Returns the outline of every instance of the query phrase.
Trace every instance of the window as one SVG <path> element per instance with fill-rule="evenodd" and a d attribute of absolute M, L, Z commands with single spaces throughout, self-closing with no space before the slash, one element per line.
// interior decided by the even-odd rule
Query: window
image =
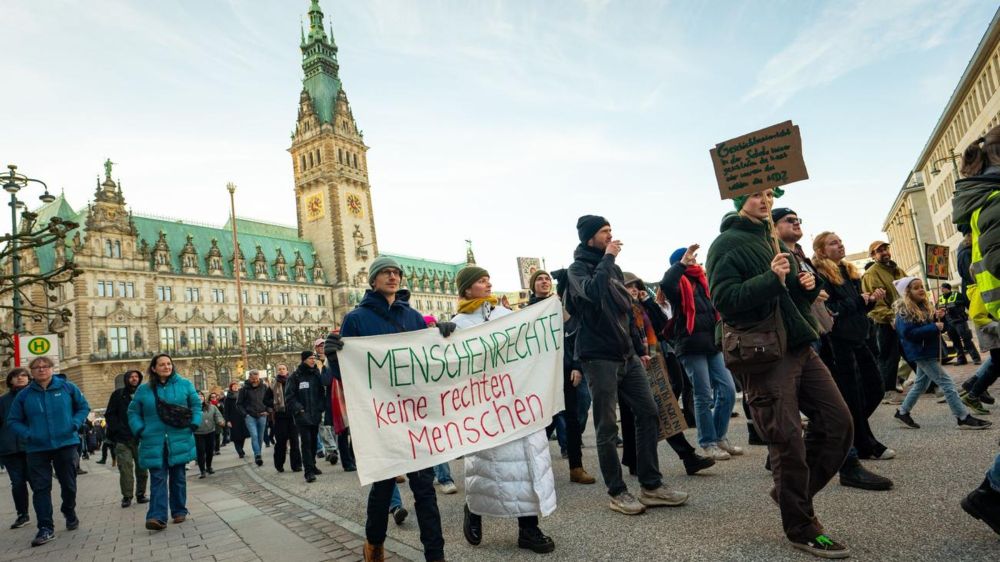
<path fill-rule="evenodd" d="M 309 298 L 308 294 L 300 293 L 298 294 L 299 298 L 299 305 L 304 306 L 308 306 L 309 304 Z"/>
<path fill-rule="evenodd" d="M 117 258 L 121 258 L 122 257 L 121 252 L 121 242 L 117 240 L 115 241 L 114 242 L 113 253 L 113 257 Z"/>
<path fill-rule="evenodd" d="M 168 286 L 158 286 L 156 291 L 157 295 L 157 300 L 160 301 L 167 302 L 172 301 L 172 288 Z"/>
<path fill-rule="evenodd" d="M 325 295 L 317 295 L 317 306 L 325 306 Z"/>
<path fill-rule="evenodd" d="M 134 298 L 135 292 L 134 282 L 118 282 L 118 296 L 125 298 Z"/>
<path fill-rule="evenodd" d="M 218 385 L 224 388 L 228 387 L 230 380 L 230 370 L 226 367 L 220 367 L 218 371 Z"/>
<path fill-rule="evenodd" d="M 213 288 L 211 291 L 211 302 L 216 303 L 225 303 L 225 289 Z"/>
<path fill-rule="evenodd" d="M 206 390 L 206 385 L 205 374 L 203 370 L 199 369 L 195 369 L 193 375 L 193 382 L 196 389 L 202 391 Z"/>
<path fill-rule="evenodd" d="M 252 341 L 253 337 L 252 329 L 248 327 L 244 327 L 244 341 L 249 344 Z"/>
<path fill-rule="evenodd" d="M 229 347 L 230 343 L 229 338 L 229 327 L 214 327 L 215 341 L 215 345 L 220 348 L 225 348 Z"/>
<path fill-rule="evenodd" d="M 203 328 L 191 328 L 188 330 L 189 340 L 189 348 L 193 350 L 199 350 L 203 348 Z"/>
<path fill-rule="evenodd" d="M 97 281 L 97 297 L 113 297 L 114 287 L 114 283 L 109 281 Z"/>
<path fill-rule="evenodd" d="M 112 355 L 124 354 L 128 352 L 129 347 L 128 328 L 124 327 L 111 327 L 108 332 L 109 346 L 109 350 Z"/>
<path fill-rule="evenodd" d="M 274 331 L 273 327 L 263 327 L 262 330 L 262 340 L 269 343 L 274 341 Z"/>
<path fill-rule="evenodd" d="M 286 305 L 290 304 L 290 294 L 286 292 L 280 292 L 278 298 L 278 304 L 282 305 Z"/>
<path fill-rule="evenodd" d="M 246 305 L 249 301 L 248 294 L 248 290 L 242 290 L 242 303 Z"/>
<path fill-rule="evenodd" d="M 176 332 L 175 328 L 160 328 L 160 351 L 163 352 L 176 351 Z"/>
<path fill-rule="evenodd" d="M 279 338 L 285 342 L 290 344 L 293 338 L 293 328 L 289 326 L 280 327 L 278 332 Z"/>
<path fill-rule="evenodd" d="M 200 288 L 195 288 L 189 287 L 185 289 L 185 298 L 187 302 L 200 302 Z"/>
<path fill-rule="evenodd" d="M 265 291 L 258 291 L 258 304 L 270 304 L 269 292 Z"/>

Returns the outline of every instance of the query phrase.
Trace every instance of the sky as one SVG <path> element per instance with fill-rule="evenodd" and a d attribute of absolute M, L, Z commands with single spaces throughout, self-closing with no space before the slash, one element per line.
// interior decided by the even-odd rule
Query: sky
<path fill-rule="evenodd" d="M 517 290 L 516 256 L 542 257 L 549 269 L 570 265 L 577 240 L 575 222 L 583 214 L 604 215 L 624 245 L 617 263 L 651 282 L 662 275 L 675 248 L 700 242 L 702 260 L 731 202 L 721 201 L 708 151 L 715 143 L 789 119 L 800 126 L 809 180 L 790 185 L 781 203 L 798 211 L 807 237 L 834 229 L 853 253 L 880 238 L 883 221 L 997 8 L 988 0 L 713 1 L 589 0 L 546 2 L 526 0 L 320 0 L 339 49 L 340 76 L 366 143 L 376 226 L 381 251 L 451 262 L 464 261 L 466 238 L 500 290 Z M 0 35 L 0 116 L 0 160 L 64 193 L 74 209 L 89 202 L 105 158 L 116 162 L 114 173 L 133 212 L 220 225 L 228 219 L 227 181 L 237 183 L 237 215 L 291 225 L 296 224 L 290 144 L 301 88 L 300 21 L 307 21 L 308 0 L 2 0 L 5 32 Z"/>

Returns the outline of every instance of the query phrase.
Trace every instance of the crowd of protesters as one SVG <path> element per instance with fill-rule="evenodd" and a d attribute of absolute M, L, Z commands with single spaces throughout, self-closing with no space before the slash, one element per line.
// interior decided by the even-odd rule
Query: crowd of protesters
<path fill-rule="evenodd" d="M 965 151 L 955 199 L 955 221 L 966 236 L 958 250 L 961 289 L 944 284 L 937 296 L 893 262 L 890 243 L 875 240 L 869 247 L 870 264 L 863 272 L 846 260 L 844 244 L 834 231 L 815 234 L 810 257 L 801 245 L 803 220 L 793 209 L 774 205 L 784 192 L 772 189 L 736 197 L 701 265 L 694 240 L 672 253 L 658 283 L 650 285 L 619 267 L 621 247 L 608 220 L 598 215 L 582 215 L 575 225 L 579 241 L 568 269 L 531 274 L 529 305 L 557 298 L 563 310 L 565 346 L 561 378 L 565 410 L 550 419 L 574 484 L 596 484 L 583 465 L 581 438 L 592 407 L 597 463 L 611 510 L 626 515 L 687 504 L 690 495 L 663 481 L 657 443 L 665 438 L 690 475 L 745 454 L 728 432 L 737 397 L 741 392 L 752 445 L 766 444 L 773 487 L 770 492 L 790 546 L 824 558 L 845 558 L 851 553 L 820 520 L 813 499 L 836 475 L 842 485 L 865 490 L 890 490 L 895 483 L 860 462 L 891 460 L 897 453 L 878 437 L 868 421 L 882 402 L 895 407 L 894 418 L 907 428 L 920 429 L 911 412 L 933 383 L 960 429 L 988 429 L 991 423 L 973 415 L 987 414 L 1000 356 L 1000 187 L 1000 128 L 993 129 Z M 274 470 L 300 472 L 308 484 L 322 474 L 317 458 L 356 471 L 346 409 L 338 355 L 354 336 L 386 336 L 433 327 L 443 338 L 512 313 L 493 293 L 489 271 L 471 264 L 456 275 L 457 314 L 447 322 L 426 316 L 411 307 L 401 265 L 388 256 L 378 256 L 368 269 L 368 292 L 339 328 L 301 353 L 297 367 L 279 364 L 270 382 L 254 369 L 222 394 L 199 392 L 164 352 L 153 356 L 146 371 L 129 370 L 109 399 L 102 420 L 89 420 L 90 406 L 78 387 L 54 370 L 52 360 L 42 356 L 6 374 L 6 394 L 0 396 L 0 459 L 9 477 L 16 515 L 12 530 L 30 524 L 29 489 L 37 526 L 33 547 L 55 539 L 51 480 L 58 480 L 66 529 L 77 529 L 76 494 L 80 455 L 101 452 L 119 471 L 122 508 L 148 503 L 144 528 L 159 532 L 188 518 L 186 465 L 195 462 L 201 479 L 213 475 L 213 459 L 229 442 L 240 459 L 248 439 L 255 466 L 263 467 L 263 449 L 272 446 Z M 546 431 L 541 428 L 516 440 L 464 455 L 464 537 L 473 547 L 485 540 L 482 517 L 517 519 L 517 546 L 540 554 L 554 551 L 558 540 L 542 532 L 540 520 L 557 510 L 556 488 Z M 457 493 L 448 462 L 373 483 L 368 492 L 364 560 L 384 560 L 388 519 L 406 520 L 399 485 L 408 481 L 426 560 L 443 560 L 445 547 L 436 493 Z M 699 452 L 682 433 L 660 436 L 660 413 L 650 387 L 649 367 L 662 360 L 671 386 L 696 429 Z M 980 485 L 961 501 L 962 509 L 1000 533 L 1000 455 Z M 953 358 L 980 366 L 977 374 L 958 387 L 942 365 Z M 638 477 L 638 489 L 628 490 L 622 466 Z"/>

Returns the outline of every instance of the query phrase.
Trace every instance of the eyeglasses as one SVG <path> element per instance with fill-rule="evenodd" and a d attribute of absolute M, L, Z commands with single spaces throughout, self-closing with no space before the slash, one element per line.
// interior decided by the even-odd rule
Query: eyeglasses
<path fill-rule="evenodd" d="M 40 366 L 32 367 L 31 370 L 34 371 L 39 371 L 50 370 L 53 368 L 50 364 L 49 366 Z"/>
<path fill-rule="evenodd" d="M 798 218 L 785 218 L 787 219 L 782 219 L 789 224 L 794 225 L 801 225 L 803 222 L 803 220 Z"/>

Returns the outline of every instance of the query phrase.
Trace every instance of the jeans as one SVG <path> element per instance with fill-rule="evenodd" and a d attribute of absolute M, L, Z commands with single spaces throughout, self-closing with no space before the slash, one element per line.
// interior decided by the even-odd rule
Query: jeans
<path fill-rule="evenodd" d="M 326 455 L 338 451 L 337 439 L 332 426 L 328 425 L 321 425 L 319 428 L 320 450 Z"/>
<path fill-rule="evenodd" d="M 119 481 L 122 497 L 145 496 L 148 478 L 148 471 L 139 467 L 138 460 L 138 443 L 134 439 L 128 442 L 116 444 L 116 454 L 118 458 Z"/>
<path fill-rule="evenodd" d="M 616 420 L 616 405 L 620 397 L 631 409 L 635 418 L 638 479 L 642 487 L 650 490 L 658 488 L 662 485 L 657 449 L 659 419 L 657 407 L 653 399 L 645 371 L 639 359 L 634 353 L 626 359 L 618 361 L 596 359 L 583 361 L 582 368 L 588 379 L 593 399 L 594 421 L 596 427 L 598 457 L 603 479 L 610 495 L 616 496 L 627 490 L 618 456 L 616 442 L 618 431 Z"/>
<path fill-rule="evenodd" d="M 810 346 L 798 350 L 790 351 L 767 371 L 755 374 L 733 373 L 740 378 L 758 432 L 768 443 L 774 483 L 771 496 L 778 504 L 785 534 L 791 541 L 812 540 L 820 533 L 814 519 L 813 498 L 842 467 L 853 440 L 853 428 L 850 413 L 827 368 Z M 806 436 L 802 435 L 800 411 L 810 419 L 810 428 Z"/>
<path fill-rule="evenodd" d="M 75 519 L 76 494 L 77 486 L 76 461 L 78 462 L 77 445 L 71 445 L 63 448 L 26 454 L 26 462 L 38 529 L 54 531 L 53 510 L 51 495 L 53 470 L 59 482 L 61 491 L 61 506 L 60 510 L 67 520 Z"/>
<path fill-rule="evenodd" d="M 1000 453 L 995 457 L 993 465 L 987 473 L 987 478 L 991 486 L 995 491 L 1000 492 Z"/>
<path fill-rule="evenodd" d="M 167 453 L 165 447 L 163 457 L 162 464 L 159 468 L 149 469 L 150 483 L 150 500 L 146 520 L 154 520 L 167 523 L 168 505 L 171 516 L 176 517 L 189 514 L 186 508 L 186 482 L 185 463 L 172 466 L 167 466 Z"/>
<path fill-rule="evenodd" d="M 971 391 L 975 384 L 985 376 L 989 374 L 993 364 L 992 357 L 992 352 L 979 367 L 974 375 L 963 382 L 961 386 L 967 391 Z"/>
<path fill-rule="evenodd" d="M 692 382 L 694 389 L 694 404 L 697 421 L 698 444 L 703 448 L 717 444 L 721 440 L 726 438 L 733 408 L 735 403 L 735 385 L 731 374 L 725 365 L 721 351 L 713 354 L 691 353 L 678 356 Z"/>
<path fill-rule="evenodd" d="M 256 417 L 257 416 L 245 415 L 245 421 L 250 439 L 253 453 L 255 457 L 261 456 L 261 452 L 263 441 L 264 433 L 266 426 L 266 416 Z"/>
<path fill-rule="evenodd" d="M 302 461 L 304 469 L 304 476 L 315 475 L 316 467 L 316 450 L 318 439 L 318 425 L 296 425 L 300 437 Z"/>
<path fill-rule="evenodd" d="M 927 389 L 931 382 L 935 383 L 943 392 L 952 414 L 959 419 L 963 419 L 969 414 L 956 390 L 954 382 L 938 362 L 936 358 L 917 360 L 916 381 L 909 390 L 899 409 L 900 413 L 905 414 L 911 412 L 918 399 Z"/>
<path fill-rule="evenodd" d="M 402 499 L 398 485 L 394 484 L 391 497 L 390 502 L 389 508 L 390 512 L 396 509 L 399 509 L 403 507 Z"/>
<path fill-rule="evenodd" d="M 446 462 L 434 466 L 433 469 L 435 477 L 439 484 L 454 483 L 453 477 L 452 477 L 449 464 Z"/>
<path fill-rule="evenodd" d="M 274 468 L 283 470 L 285 462 L 286 454 L 290 448 L 290 466 L 292 471 L 297 471 L 302 469 L 302 458 L 300 450 L 298 431 L 291 418 L 280 414 L 275 416 L 274 425 L 274 431 L 275 441 L 273 455 Z"/>
<path fill-rule="evenodd" d="M 420 539 L 424 549 L 425 560 L 430 561 L 444 559 L 444 542 L 440 515 L 436 499 L 436 493 L 433 486 L 434 471 L 428 468 L 407 474 L 410 487 L 414 497 L 414 506 L 420 531 Z M 398 491 L 394 478 L 373 483 L 369 494 L 365 527 L 366 539 L 371 545 L 380 545 L 384 543 L 388 524 L 388 516 L 394 488 Z"/>
<path fill-rule="evenodd" d="M 12 494 L 17 516 L 28 515 L 28 473 L 27 458 L 24 452 L 0 456 L 0 463 L 7 471 L 10 479 Z"/>
<path fill-rule="evenodd" d="M 967 389 L 970 395 L 977 398 L 987 391 L 990 386 L 997 380 L 1000 369 L 1000 348 L 989 350 L 989 356 L 986 363 L 992 366 L 981 375 L 977 371 L 977 377 L 974 383 Z M 997 362 L 993 361 L 993 356 L 997 356 Z M 993 365 L 998 365 L 994 369 Z"/>

